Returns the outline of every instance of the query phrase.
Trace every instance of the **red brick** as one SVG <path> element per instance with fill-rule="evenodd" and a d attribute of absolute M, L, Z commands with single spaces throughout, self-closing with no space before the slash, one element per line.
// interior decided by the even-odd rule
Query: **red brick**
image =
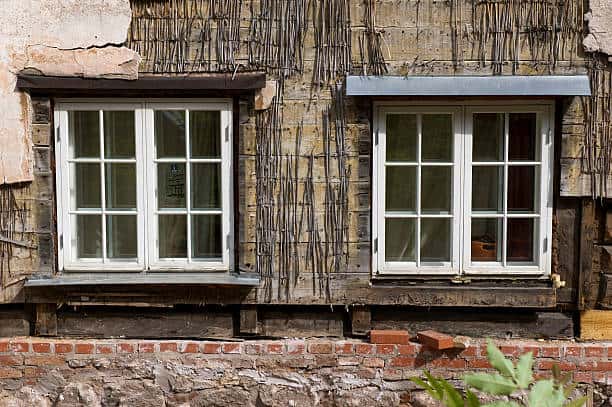
<path fill-rule="evenodd" d="M 582 346 L 569 345 L 565 347 L 564 353 L 566 357 L 570 356 L 571 357 L 581 357 L 581 354 Z"/>
<path fill-rule="evenodd" d="M 493 368 L 487 359 L 475 359 L 473 360 L 469 360 L 467 365 L 471 368 Z"/>
<path fill-rule="evenodd" d="M 263 347 L 261 344 L 255 343 L 247 343 L 245 346 L 245 353 L 248 354 L 252 354 L 256 355 L 258 354 L 262 354 Z"/>
<path fill-rule="evenodd" d="M 100 344 L 96 345 L 96 353 L 99 354 L 113 354 L 114 352 L 114 345 L 112 344 Z"/>
<path fill-rule="evenodd" d="M 417 335 L 419 342 L 426 346 L 437 350 L 441 350 L 454 348 L 454 338 L 451 336 L 431 330 L 426 331 L 422 331 L 417 333 Z"/>
<path fill-rule="evenodd" d="M 27 342 L 12 342 L 11 345 L 11 350 L 14 352 L 29 352 L 29 343 Z"/>
<path fill-rule="evenodd" d="M 184 344 L 181 350 L 182 353 L 198 353 L 199 351 L 199 344 L 194 342 L 190 342 Z"/>
<path fill-rule="evenodd" d="M 416 362 L 416 359 L 412 357 L 398 356 L 399 357 L 392 358 L 390 361 L 390 366 L 395 367 L 414 367 Z"/>
<path fill-rule="evenodd" d="M 339 343 L 335 344 L 335 353 L 340 354 L 353 354 L 354 352 L 354 347 L 352 343 Z"/>
<path fill-rule="evenodd" d="M 374 344 L 398 344 L 407 345 L 409 342 L 409 333 L 404 330 L 370 330 L 370 342 Z"/>
<path fill-rule="evenodd" d="M 402 375 L 403 377 L 402 371 L 401 369 L 391 368 L 387 368 L 383 370 L 383 378 L 384 380 L 395 381 L 402 380 Z"/>
<path fill-rule="evenodd" d="M 314 342 L 308 344 L 308 352 L 314 354 L 331 354 L 332 352 L 332 343 L 328 342 Z"/>
<path fill-rule="evenodd" d="M 378 354 L 387 355 L 394 354 L 395 352 L 395 345 L 389 344 L 378 344 L 380 345 L 376 345 L 376 353 Z"/>
<path fill-rule="evenodd" d="M 579 383 L 592 383 L 593 379 L 593 374 L 590 372 L 574 372 L 573 375 L 573 381 Z"/>
<path fill-rule="evenodd" d="M 65 364 L 65 358 L 62 356 L 52 355 L 47 356 L 32 356 L 26 357 L 24 361 L 25 365 L 36 366 L 61 366 Z"/>
<path fill-rule="evenodd" d="M 499 347 L 501 348 L 500 349 L 503 354 L 507 356 L 516 356 L 520 353 L 519 348 L 515 345 L 503 345 Z"/>
<path fill-rule="evenodd" d="M 560 350 L 559 346 L 542 346 L 541 351 L 541 356 L 544 357 L 548 357 L 559 358 L 560 356 Z"/>
<path fill-rule="evenodd" d="M 0 342 L 0 353 L 4 353 L 8 352 L 9 348 L 9 342 Z"/>
<path fill-rule="evenodd" d="M 177 343 L 173 342 L 160 342 L 159 349 L 160 352 L 176 352 L 178 351 L 178 347 Z"/>
<path fill-rule="evenodd" d="M 413 344 L 408 344 L 410 345 L 398 345 L 398 354 L 401 355 L 409 355 L 413 356 L 417 354 L 418 353 L 417 348 L 418 347 Z"/>
<path fill-rule="evenodd" d="M 217 343 L 204 343 L 202 347 L 202 353 L 209 354 L 217 354 L 221 352 L 221 344 Z"/>
<path fill-rule="evenodd" d="M 366 367 L 375 368 L 380 368 L 384 367 L 385 364 L 384 359 L 373 357 L 365 357 L 364 359 L 363 357 L 362 365 Z"/>
<path fill-rule="evenodd" d="M 374 379 L 376 376 L 376 369 L 372 368 L 362 368 L 357 371 L 357 375 L 359 378 L 366 379 Z"/>
<path fill-rule="evenodd" d="M 73 350 L 73 345 L 69 343 L 55 343 L 54 346 L 54 352 L 63 354 L 66 353 L 71 353 Z"/>
<path fill-rule="evenodd" d="M 374 346 L 370 344 L 358 343 L 359 344 L 355 344 L 355 352 L 358 354 L 370 354 L 374 353 Z"/>
<path fill-rule="evenodd" d="M 75 344 L 75 353 L 78 354 L 92 354 L 94 350 L 94 345 L 90 343 L 79 343 Z"/>
<path fill-rule="evenodd" d="M 33 352 L 40 353 L 50 353 L 51 351 L 51 344 L 49 343 L 32 343 L 32 348 Z"/>
<path fill-rule="evenodd" d="M 155 343 L 151 342 L 144 342 L 139 344 L 139 353 L 154 353 L 155 351 Z"/>
<path fill-rule="evenodd" d="M 594 374 L 593 372 L 593 381 L 599 383 L 603 383 L 607 382 L 607 377 L 606 373 L 599 372 L 595 372 Z"/>
<path fill-rule="evenodd" d="M 362 362 L 361 358 L 353 356 L 343 356 L 345 355 L 338 357 L 338 366 L 357 366 Z"/>
<path fill-rule="evenodd" d="M 135 349 L 134 345 L 129 343 L 121 343 L 117 344 L 117 352 L 120 353 L 134 353 Z"/>
<path fill-rule="evenodd" d="M 290 355 L 295 355 L 304 354 L 306 349 L 306 345 L 304 341 L 297 340 L 287 341 L 287 353 Z"/>
<path fill-rule="evenodd" d="M 266 348 L 266 352 L 269 354 L 282 354 L 284 349 L 284 345 L 279 343 L 269 343 Z"/>
<path fill-rule="evenodd" d="M 22 365 L 23 363 L 23 356 L 19 355 L 20 356 L 14 355 L 0 355 L 0 366 L 15 366 Z"/>
<path fill-rule="evenodd" d="M 574 363 L 561 361 L 544 360 L 540 360 L 537 365 L 537 368 L 541 370 L 551 370 L 555 364 L 556 365 L 558 366 L 560 370 L 565 371 L 571 371 L 576 369 L 576 365 Z"/>
<path fill-rule="evenodd" d="M 476 357 L 478 354 L 478 347 L 470 345 L 467 345 L 460 353 L 461 356 L 466 357 Z"/>
<path fill-rule="evenodd" d="M 604 354 L 604 348 L 601 346 L 586 346 L 585 349 L 585 356 L 588 357 L 602 357 Z"/>
<path fill-rule="evenodd" d="M 241 350 L 241 345 L 238 343 L 224 343 L 222 346 L 222 352 L 228 354 L 239 354 Z"/>
<path fill-rule="evenodd" d="M 6 367 L 0 367 L 0 379 L 5 379 L 20 378 L 23 376 L 23 372 L 20 370 L 12 368 Z"/>
<path fill-rule="evenodd" d="M 429 367 L 438 368 L 443 368 L 462 369 L 466 368 L 467 364 L 466 360 L 460 359 L 439 358 L 433 360 L 428 363 Z"/>
<path fill-rule="evenodd" d="M 522 353 L 526 353 L 531 352 L 533 356 L 534 357 L 538 357 L 540 353 L 540 349 L 538 346 L 532 345 L 522 346 Z"/>

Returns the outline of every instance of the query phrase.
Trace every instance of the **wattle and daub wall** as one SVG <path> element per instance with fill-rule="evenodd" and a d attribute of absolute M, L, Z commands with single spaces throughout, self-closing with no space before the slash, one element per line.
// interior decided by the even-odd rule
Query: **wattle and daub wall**
<path fill-rule="evenodd" d="M 446 306 L 554 307 L 554 301 L 566 308 L 610 306 L 610 280 L 606 245 L 609 239 L 603 200 L 593 202 L 580 196 L 605 196 L 610 174 L 608 116 L 603 106 L 610 100 L 610 72 L 606 58 L 595 49 L 584 52 L 583 40 L 588 30 L 583 20 L 590 6 L 579 0 L 472 1 L 468 0 L 318 0 L 233 0 L 229 1 L 195 0 L 151 1 L 131 0 L 132 17 L 124 45 L 141 55 L 139 72 L 170 75 L 186 73 L 264 71 L 278 84 L 271 108 L 255 111 L 252 96 L 239 97 L 238 176 L 237 258 L 239 271 L 254 271 L 261 276 L 261 286 L 239 298 L 244 303 L 441 305 Z M 345 97 L 342 85 L 345 74 L 432 75 L 541 75 L 590 73 L 596 91 L 591 99 L 567 98 L 557 101 L 557 116 L 553 269 L 567 285 L 557 291 L 552 303 L 534 293 L 531 301 L 509 291 L 522 285 L 514 281 L 505 296 L 455 293 L 448 280 L 426 282 L 450 289 L 432 294 L 422 291 L 375 291 L 371 286 L 371 100 Z M 52 102 L 46 97 L 33 97 L 28 101 L 33 153 L 33 181 L 1 186 L 0 227 L 9 239 L 27 243 L 21 246 L 0 241 L 1 301 L 23 303 L 22 280 L 33 274 L 53 276 L 56 271 L 54 176 L 51 125 Z M 190 293 L 191 303 L 232 303 L 235 298 Z M 185 302 L 185 296 L 176 291 L 177 302 Z M 585 263 L 585 246 L 593 260 Z M 113 303 L 107 297 L 99 303 Z M 105 77 L 98 71 L 90 76 Z M 97 54 L 108 49 L 101 45 Z"/>

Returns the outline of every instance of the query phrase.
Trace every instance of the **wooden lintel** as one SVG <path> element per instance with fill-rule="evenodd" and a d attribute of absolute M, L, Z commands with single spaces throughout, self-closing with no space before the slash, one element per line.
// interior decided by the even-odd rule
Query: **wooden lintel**
<path fill-rule="evenodd" d="M 366 336 L 371 329 L 371 312 L 369 306 L 360 305 L 356 305 L 350 308 L 351 328 L 351 332 L 353 336 Z"/>
<path fill-rule="evenodd" d="M 254 335 L 258 334 L 258 316 L 256 307 L 248 306 L 242 306 L 240 312 L 239 333 L 242 335 Z"/>
<path fill-rule="evenodd" d="M 35 331 L 36 335 L 43 336 L 57 336 L 57 309 L 56 304 L 52 303 L 43 303 L 41 304 L 37 304 L 35 309 L 36 313 L 35 327 Z"/>
<path fill-rule="evenodd" d="M 612 310 L 589 310 L 587 311 L 583 311 L 580 316 L 580 338 L 586 340 L 612 340 Z"/>

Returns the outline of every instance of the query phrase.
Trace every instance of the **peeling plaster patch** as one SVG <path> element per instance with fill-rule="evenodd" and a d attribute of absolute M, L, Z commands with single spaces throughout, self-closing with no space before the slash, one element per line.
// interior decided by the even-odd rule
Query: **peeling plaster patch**
<path fill-rule="evenodd" d="M 0 184 L 31 181 L 33 177 L 33 159 L 29 121 L 30 105 L 27 96 L 15 90 L 16 74 L 26 68 L 40 74 L 59 76 L 76 76 L 102 78 L 136 79 L 140 57 L 133 51 L 121 46 L 126 40 L 131 17 L 129 0 L 2 0 L 0 16 Z"/>
<path fill-rule="evenodd" d="M 589 34 L 584 38 L 583 45 L 587 52 L 600 52 L 612 56 L 612 2 L 609 0 L 590 0 L 590 12 L 585 15 L 585 19 L 588 24 L 588 30 Z"/>

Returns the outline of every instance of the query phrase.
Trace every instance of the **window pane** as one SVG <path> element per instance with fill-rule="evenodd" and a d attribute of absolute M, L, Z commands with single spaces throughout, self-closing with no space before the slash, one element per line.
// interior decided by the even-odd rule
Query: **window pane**
<path fill-rule="evenodd" d="M 186 186 L 185 163 L 158 163 L 158 208 L 186 208 Z"/>
<path fill-rule="evenodd" d="M 187 215 L 159 215 L 159 258 L 187 258 Z"/>
<path fill-rule="evenodd" d="M 190 111 L 190 145 L 191 157 L 198 158 L 202 158 L 221 157 L 221 112 L 217 111 Z"/>
<path fill-rule="evenodd" d="M 137 258 L 137 217 L 134 215 L 108 215 L 106 219 L 107 253 L 107 257 L 113 259 L 133 259 Z"/>
<path fill-rule="evenodd" d="M 192 217 L 192 228 L 193 232 L 192 255 L 193 258 L 222 258 L 222 234 L 221 215 L 197 215 Z"/>
<path fill-rule="evenodd" d="M 500 113 L 477 113 L 473 115 L 473 161 L 504 161 L 504 114 Z"/>
<path fill-rule="evenodd" d="M 421 211 L 425 213 L 451 213 L 452 171 L 452 167 L 425 167 L 421 167 Z"/>
<path fill-rule="evenodd" d="M 497 166 L 476 166 L 472 168 L 472 211 L 482 211 L 503 212 L 503 167 Z"/>
<path fill-rule="evenodd" d="M 104 123 L 104 144 L 105 158 L 131 158 L 135 157 L 135 120 L 133 111 L 106 111 L 103 113 Z"/>
<path fill-rule="evenodd" d="M 390 114 L 386 116 L 386 161 L 416 161 L 417 153 L 417 122 L 416 115 L 412 114 Z"/>
<path fill-rule="evenodd" d="M 72 165 L 74 173 L 74 183 L 73 187 L 76 194 L 76 209 L 97 208 L 101 208 L 101 183 L 100 164 L 96 163 L 76 163 Z"/>
<path fill-rule="evenodd" d="M 185 157 L 185 111 L 177 110 L 155 110 L 155 137 L 157 153 L 157 157 L 161 158 L 168 157 Z"/>
<path fill-rule="evenodd" d="M 416 261 L 416 253 L 415 249 L 416 241 L 416 219 L 412 218 L 387 218 L 385 225 L 385 253 L 386 261 L 391 262 L 395 261 L 400 262 L 412 262 Z"/>
<path fill-rule="evenodd" d="M 473 262 L 481 262 L 485 261 L 490 262 L 502 262 L 500 248 L 502 232 L 502 219 L 487 219 L 473 218 L 471 226 L 471 258 Z"/>
<path fill-rule="evenodd" d="M 421 262 L 443 262 L 450 261 L 450 243 L 451 239 L 450 226 L 450 219 L 446 218 L 439 219 L 425 218 L 421 220 Z"/>
<path fill-rule="evenodd" d="M 536 168 L 532 166 L 508 166 L 508 211 L 513 212 L 534 212 L 535 204 L 535 174 Z"/>
<path fill-rule="evenodd" d="M 192 209 L 221 209 L 221 163 L 196 163 L 191 165 L 191 187 Z"/>
<path fill-rule="evenodd" d="M 402 166 L 387 166 L 386 171 L 386 186 L 385 190 L 386 202 L 386 211 L 416 211 L 416 175 L 417 171 L 416 167 Z"/>
<path fill-rule="evenodd" d="M 68 111 L 69 125 L 69 132 L 71 139 L 71 145 L 73 148 L 73 158 L 92 157 L 100 157 L 100 140 L 99 111 Z"/>
<path fill-rule="evenodd" d="M 105 166 L 106 171 L 105 175 L 106 191 L 106 205 L 107 209 L 136 209 L 136 164 L 124 163 L 106 163 Z"/>
<path fill-rule="evenodd" d="M 452 162 L 453 142 L 453 134 L 452 115 L 448 114 L 427 114 L 422 116 L 422 160 L 433 162 Z"/>
<path fill-rule="evenodd" d="M 509 218 L 507 221 L 508 232 L 507 243 L 507 262 L 534 262 L 534 219 L 521 219 Z"/>
<path fill-rule="evenodd" d="M 102 258 L 102 234 L 101 215 L 76 215 L 76 236 L 77 258 Z"/>
<path fill-rule="evenodd" d="M 537 115 L 534 113 L 511 113 L 509 116 L 509 135 L 508 158 L 510 161 L 517 160 L 527 160 L 536 161 L 537 129 Z"/>

